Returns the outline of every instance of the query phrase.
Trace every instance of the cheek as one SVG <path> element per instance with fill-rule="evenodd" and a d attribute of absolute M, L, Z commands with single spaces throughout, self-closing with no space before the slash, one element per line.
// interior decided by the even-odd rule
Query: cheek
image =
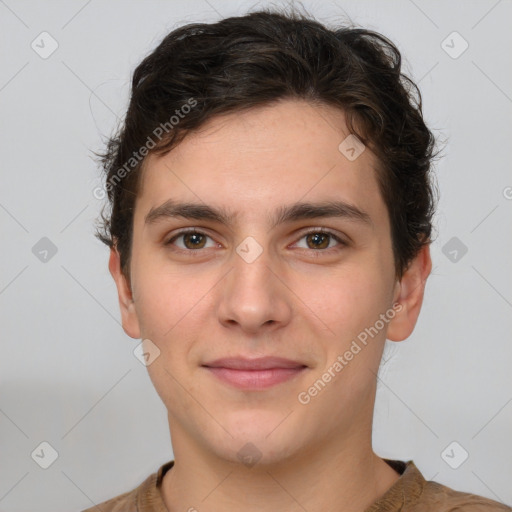
<path fill-rule="evenodd" d="M 146 368 L 157 392 L 164 403 L 171 409 L 188 410 L 191 406 L 187 393 L 183 393 L 183 385 L 191 392 L 194 390 L 194 383 L 190 381 L 190 375 L 197 361 L 191 354 L 197 340 L 204 339 L 204 308 L 208 306 L 208 290 L 212 288 L 205 280 L 186 274 L 167 271 L 159 271 L 154 267 L 153 271 L 149 271 L 139 274 L 141 284 L 138 289 L 137 310 L 142 337 L 149 339 L 158 347 L 159 356 Z"/>
<path fill-rule="evenodd" d="M 143 336 L 160 340 L 172 337 L 174 332 L 178 331 L 191 321 L 203 300 L 207 299 L 208 292 L 212 287 L 211 279 L 204 275 L 183 267 L 178 269 L 163 265 L 157 265 L 149 261 L 141 266 L 137 276 L 136 288 L 137 292 L 136 300 L 138 316 Z"/>
<path fill-rule="evenodd" d="M 203 354 L 200 349 L 211 343 L 208 337 L 211 333 L 212 315 L 215 310 L 214 297 L 214 288 L 223 275 L 215 272 L 200 272 L 192 266 L 173 269 L 168 266 L 163 269 L 154 264 L 142 266 L 145 270 L 139 272 L 139 283 L 137 301 L 137 313 L 142 336 L 151 340 L 159 349 L 160 355 L 153 365 L 148 366 L 148 371 L 155 387 L 164 400 L 175 400 L 170 396 L 179 396 L 180 383 L 189 382 L 191 372 L 197 371 L 197 365 Z"/>
<path fill-rule="evenodd" d="M 370 383 L 374 381 L 380 362 L 386 334 L 387 324 L 382 324 L 379 317 L 389 309 L 388 299 L 390 294 L 387 281 L 379 269 L 372 271 L 355 265 L 335 272 L 326 280 L 323 293 L 317 295 L 318 309 L 312 308 L 329 328 L 324 335 L 317 337 L 317 355 L 321 351 L 321 362 L 312 384 L 316 378 L 330 382 L 327 386 L 330 390 L 323 398 L 325 406 L 342 410 L 346 407 L 353 407 L 355 411 L 363 401 L 361 397 L 371 389 Z M 332 398 L 333 394 L 340 398 L 333 407 Z"/>
<path fill-rule="evenodd" d="M 348 337 L 356 335 L 358 331 L 367 327 L 369 322 L 373 323 L 388 306 L 390 294 L 389 284 L 383 269 L 378 266 L 371 267 L 354 264 L 334 269 L 322 279 L 306 278 L 316 285 L 308 288 L 316 291 L 308 296 L 307 304 L 335 333 L 340 340 L 347 340 Z"/>

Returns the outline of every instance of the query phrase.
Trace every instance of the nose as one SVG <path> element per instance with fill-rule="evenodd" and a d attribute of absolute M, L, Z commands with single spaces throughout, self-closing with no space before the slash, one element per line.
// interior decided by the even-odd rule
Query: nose
<path fill-rule="evenodd" d="M 226 276 L 222 289 L 218 309 L 218 319 L 224 327 L 237 328 L 248 334 L 266 333 L 284 326 L 290 321 L 292 314 L 292 293 L 285 283 L 286 279 L 281 265 L 276 261 L 272 261 L 268 251 L 264 251 L 256 260 L 249 262 L 237 254 L 233 254 L 233 268 Z"/>

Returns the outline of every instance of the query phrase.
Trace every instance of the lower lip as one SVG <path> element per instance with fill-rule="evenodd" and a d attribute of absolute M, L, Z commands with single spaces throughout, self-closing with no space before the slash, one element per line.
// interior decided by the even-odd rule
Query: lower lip
<path fill-rule="evenodd" d="M 306 369 L 306 367 L 290 368 L 277 368 L 262 370 L 240 370 L 218 367 L 204 367 L 218 378 L 236 387 L 243 389 L 265 389 L 283 382 L 287 381 L 300 374 Z"/>

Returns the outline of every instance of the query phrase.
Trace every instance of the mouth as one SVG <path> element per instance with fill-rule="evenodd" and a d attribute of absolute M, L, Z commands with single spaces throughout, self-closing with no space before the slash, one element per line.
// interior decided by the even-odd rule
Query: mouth
<path fill-rule="evenodd" d="M 259 359 L 235 358 L 225 358 L 217 360 L 201 365 L 214 376 L 222 381 L 240 389 L 252 390 L 265 389 L 289 380 L 302 373 L 308 368 L 305 364 L 287 359 L 272 357 L 257 358 Z"/>

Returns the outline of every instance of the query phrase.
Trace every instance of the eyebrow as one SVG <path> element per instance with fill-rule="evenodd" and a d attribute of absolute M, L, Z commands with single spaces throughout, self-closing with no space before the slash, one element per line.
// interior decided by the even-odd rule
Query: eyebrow
<path fill-rule="evenodd" d="M 325 201 L 315 203 L 301 202 L 279 207 L 268 219 L 271 229 L 283 223 L 298 221 L 308 219 L 337 217 L 360 222 L 373 227 L 373 223 L 369 214 L 355 206 L 342 201 Z M 217 208 L 204 204 L 188 202 L 180 202 L 170 199 L 159 206 L 151 208 L 145 218 L 145 224 L 151 224 L 165 219 L 178 217 L 192 220 L 205 221 L 211 221 L 226 225 L 232 224 L 237 218 L 237 214 L 229 211 L 224 208 Z"/>

